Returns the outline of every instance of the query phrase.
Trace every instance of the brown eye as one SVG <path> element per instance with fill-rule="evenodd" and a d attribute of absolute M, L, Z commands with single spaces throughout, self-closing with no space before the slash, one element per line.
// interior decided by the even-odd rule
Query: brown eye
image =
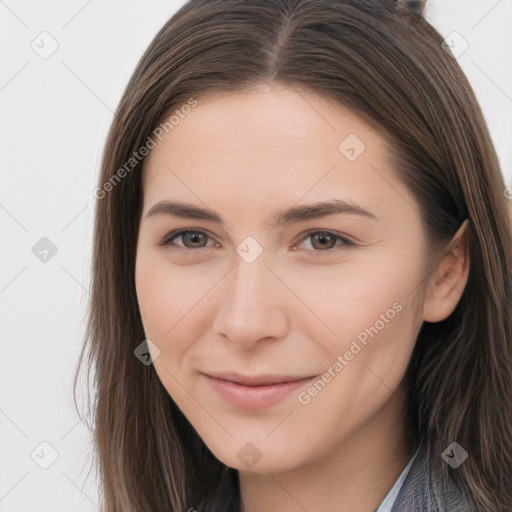
<path fill-rule="evenodd" d="M 343 248 L 349 248 L 354 247 L 357 245 L 344 237 L 334 232 L 326 231 L 317 231 L 319 230 L 310 232 L 302 239 L 303 241 L 310 240 L 313 251 L 309 251 L 321 255 L 330 252 L 334 253 Z"/>
<path fill-rule="evenodd" d="M 315 249 L 324 250 L 333 248 L 336 244 L 336 237 L 335 237 L 328 233 L 323 233 L 321 232 L 317 234 L 311 235 L 312 245 Z"/>

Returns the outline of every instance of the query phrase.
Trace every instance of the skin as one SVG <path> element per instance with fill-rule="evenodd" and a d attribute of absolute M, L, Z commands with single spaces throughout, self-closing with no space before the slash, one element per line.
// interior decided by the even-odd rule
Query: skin
<path fill-rule="evenodd" d="M 153 148 L 143 164 L 143 203 L 136 259 L 136 288 L 145 334 L 161 350 L 153 365 L 163 385 L 216 457 L 239 472 L 244 510 L 293 512 L 305 510 L 374 512 L 418 446 L 403 412 L 404 389 L 401 384 L 422 321 L 439 322 L 451 314 L 465 289 L 469 267 L 465 223 L 453 238 L 453 250 L 432 260 L 416 201 L 394 173 L 381 135 L 346 108 L 313 93 L 273 84 L 237 93 L 217 94 L 198 98 L 198 105 Z M 358 334 L 373 325 L 397 302 L 403 307 L 350 361 L 307 404 L 299 403 L 297 391 L 266 410 L 247 410 L 227 404 L 199 372 L 232 371 L 247 375 L 321 376 L 347 351 Z M 273 227 L 271 217 L 276 210 L 336 198 L 349 200 L 375 213 L 380 220 L 340 213 Z M 210 221 L 159 214 L 145 218 L 152 206 L 162 200 L 181 200 L 217 212 L 225 219 L 226 227 Z M 357 159 L 349 161 L 337 147 L 351 133 L 367 146 Z M 235 251 L 248 235 L 256 239 L 264 251 L 250 264 Z M 187 228 L 208 234 L 207 238 L 176 237 L 173 246 L 158 245 L 170 232 Z M 262 456 L 250 469 L 236 455 L 250 441 Z M 357 244 L 350 248 L 335 239 L 319 240 L 314 231 L 334 231 Z"/>

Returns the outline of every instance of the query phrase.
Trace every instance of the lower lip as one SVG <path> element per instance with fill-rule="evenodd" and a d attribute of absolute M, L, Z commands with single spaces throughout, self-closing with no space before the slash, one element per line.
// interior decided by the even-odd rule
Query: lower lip
<path fill-rule="evenodd" d="M 219 379 L 205 375 L 212 389 L 224 400 L 231 405 L 241 408 L 248 409 L 265 409 L 273 406 L 277 404 L 292 393 L 312 381 L 315 377 L 289 382 L 263 386 L 246 386 Z"/>

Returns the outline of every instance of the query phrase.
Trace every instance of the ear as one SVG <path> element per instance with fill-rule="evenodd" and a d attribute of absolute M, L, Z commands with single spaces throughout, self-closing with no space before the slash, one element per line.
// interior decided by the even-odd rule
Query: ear
<path fill-rule="evenodd" d="M 444 251 L 435 271 L 430 279 L 424 304 L 424 312 L 423 317 L 425 321 L 434 323 L 446 319 L 455 309 L 465 288 L 469 273 L 469 249 L 468 218 L 461 225 Z"/>

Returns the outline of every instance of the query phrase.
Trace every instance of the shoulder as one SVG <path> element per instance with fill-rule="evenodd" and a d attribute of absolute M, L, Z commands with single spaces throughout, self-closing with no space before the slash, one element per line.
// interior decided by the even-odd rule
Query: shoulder
<path fill-rule="evenodd" d="M 427 462 L 426 453 L 426 445 L 422 444 L 419 448 L 411 467 L 402 485 L 392 508 L 391 512 L 477 512 L 475 509 L 471 508 L 461 491 L 454 483 L 450 483 L 448 487 L 440 494 L 435 492 L 431 473 Z"/>

